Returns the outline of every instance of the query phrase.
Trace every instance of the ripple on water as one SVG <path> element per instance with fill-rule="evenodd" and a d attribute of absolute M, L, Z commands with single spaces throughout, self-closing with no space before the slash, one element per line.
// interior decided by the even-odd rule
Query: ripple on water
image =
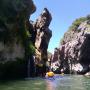
<path fill-rule="evenodd" d="M 90 78 L 87 78 L 83 76 L 70 75 L 70 77 L 68 74 L 67 76 L 59 77 L 58 76 L 53 79 L 52 78 L 50 79 L 36 78 L 28 78 L 24 80 L 19 80 L 11 81 L 4 83 L 0 83 L 0 90 L 90 90 Z"/>

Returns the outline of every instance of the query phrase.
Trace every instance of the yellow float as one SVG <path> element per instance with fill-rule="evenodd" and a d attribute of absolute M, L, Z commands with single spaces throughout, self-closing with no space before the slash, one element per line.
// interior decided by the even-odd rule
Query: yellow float
<path fill-rule="evenodd" d="M 51 71 L 49 72 L 47 72 L 46 75 L 48 77 L 53 77 L 54 75 L 55 74 Z"/>

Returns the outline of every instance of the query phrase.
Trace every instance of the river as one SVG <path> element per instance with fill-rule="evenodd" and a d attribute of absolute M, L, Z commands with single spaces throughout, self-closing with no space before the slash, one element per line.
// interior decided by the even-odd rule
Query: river
<path fill-rule="evenodd" d="M 17 80 L 2 82 L 0 82 L 0 90 L 90 90 L 90 78 L 80 75 L 67 75 L 63 76 L 59 76 L 54 78 L 45 79 L 41 78 L 29 78 L 27 79 L 28 78 L 21 80 Z"/>

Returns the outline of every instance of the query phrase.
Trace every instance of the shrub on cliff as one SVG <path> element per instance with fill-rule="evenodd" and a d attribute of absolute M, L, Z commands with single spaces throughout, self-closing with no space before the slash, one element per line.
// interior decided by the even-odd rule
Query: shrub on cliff
<path fill-rule="evenodd" d="M 69 30 L 76 30 L 80 24 L 86 20 L 88 19 L 86 17 L 82 17 L 80 18 L 75 20 L 70 27 Z"/>
<path fill-rule="evenodd" d="M 65 42 L 66 40 L 66 42 L 69 41 L 71 40 L 69 39 L 71 39 L 75 36 L 73 34 L 75 33 L 72 31 L 79 31 L 77 29 L 82 22 L 86 21 L 90 21 L 90 15 L 85 16 L 87 17 L 81 17 L 75 20 L 69 28 L 67 32 L 65 33 L 63 38 L 60 40 L 60 44 L 64 44 Z"/>

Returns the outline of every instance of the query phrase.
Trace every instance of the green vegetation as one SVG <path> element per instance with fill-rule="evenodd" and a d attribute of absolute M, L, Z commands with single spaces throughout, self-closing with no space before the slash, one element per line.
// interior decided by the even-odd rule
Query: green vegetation
<path fill-rule="evenodd" d="M 25 17 L 21 16 L 20 17 L 19 24 L 20 28 L 18 34 L 19 32 L 19 36 L 20 36 L 22 41 L 25 48 L 26 55 L 31 55 L 35 53 L 35 48 L 32 42 L 31 40 L 30 42 L 31 34 L 29 32 L 28 28 L 26 24 L 27 23 L 25 19 Z M 23 14 L 22 13 L 22 15 L 23 15 Z M 28 23 L 29 23 L 29 22 L 28 21 Z"/>
<path fill-rule="evenodd" d="M 81 23 L 85 21 L 89 22 L 90 20 L 90 15 L 85 16 L 87 17 L 82 17 L 75 20 L 69 28 L 67 32 L 65 33 L 63 38 L 60 40 L 60 44 L 63 44 L 65 39 L 65 41 L 67 41 L 71 39 L 72 37 L 73 39 L 73 32 L 71 31 L 80 31 L 78 30 L 77 29 Z M 87 23 L 87 27 L 90 27 L 90 24 Z M 88 33 L 90 30 L 87 30 Z"/>
<path fill-rule="evenodd" d="M 69 30 L 76 30 L 81 23 L 87 20 L 87 18 L 86 17 L 82 17 L 80 18 L 75 20 L 70 27 Z"/>
<path fill-rule="evenodd" d="M 76 30 L 81 23 L 87 20 L 87 21 L 90 20 L 90 15 L 85 16 L 87 17 L 82 17 L 75 20 L 70 27 L 68 31 L 71 30 Z"/>

